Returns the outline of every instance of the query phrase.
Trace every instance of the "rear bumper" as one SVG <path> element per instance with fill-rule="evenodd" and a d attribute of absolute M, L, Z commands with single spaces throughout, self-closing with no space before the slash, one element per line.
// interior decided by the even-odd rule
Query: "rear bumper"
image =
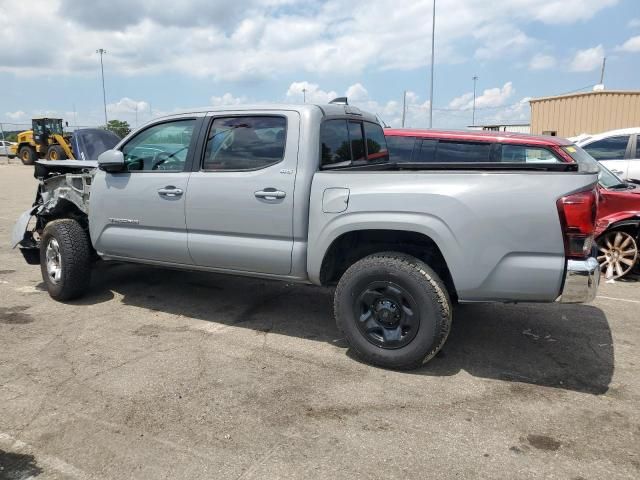
<path fill-rule="evenodd" d="M 557 301 L 564 303 L 586 303 L 592 301 L 596 296 L 600 278 L 600 268 L 597 261 L 594 257 L 590 257 L 584 260 L 568 260 L 564 283 L 564 287 L 561 295 Z"/>

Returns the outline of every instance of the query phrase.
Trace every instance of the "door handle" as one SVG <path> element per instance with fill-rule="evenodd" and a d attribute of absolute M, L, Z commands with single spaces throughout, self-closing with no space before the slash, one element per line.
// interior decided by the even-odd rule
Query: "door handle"
<path fill-rule="evenodd" d="M 158 192 L 159 195 L 165 197 L 174 198 L 183 195 L 183 190 L 179 188 L 177 188 L 173 186 L 167 186 L 159 189 Z"/>
<path fill-rule="evenodd" d="M 274 188 L 266 188 L 259 191 L 254 192 L 255 197 L 258 198 L 268 200 L 273 200 L 282 199 L 286 197 L 286 192 L 278 190 Z"/>

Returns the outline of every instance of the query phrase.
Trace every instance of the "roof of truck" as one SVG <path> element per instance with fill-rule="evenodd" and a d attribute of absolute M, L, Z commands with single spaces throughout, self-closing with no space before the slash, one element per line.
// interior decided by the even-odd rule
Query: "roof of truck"
<path fill-rule="evenodd" d="M 375 115 L 361 110 L 351 105 L 337 104 L 249 104 L 243 105 L 226 105 L 205 107 L 183 110 L 166 116 L 169 117 L 194 113 L 223 112 L 263 111 L 272 110 L 295 111 L 302 112 L 320 109 L 327 116 L 335 116 L 354 115 L 360 117 L 365 120 L 376 122 L 378 121 Z"/>
<path fill-rule="evenodd" d="M 516 144 L 539 145 L 556 145 L 565 146 L 570 145 L 573 143 L 565 138 L 552 136 L 531 135 L 519 133 L 484 131 L 458 130 L 413 129 L 395 129 L 389 128 L 385 130 L 385 136 L 404 136 L 439 139 L 505 143 Z"/>

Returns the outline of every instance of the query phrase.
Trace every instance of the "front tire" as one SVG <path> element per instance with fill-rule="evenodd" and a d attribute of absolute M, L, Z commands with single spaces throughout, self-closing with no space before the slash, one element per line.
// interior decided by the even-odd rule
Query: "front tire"
<path fill-rule="evenodd" d="M 68 158 L 63 148 L 59 145 L 52 145 L 47 149 L 46 160 L 64 160 Z"/>
<path fill-rule="evenodd" d="M 340 279 L 334 296 L 334 310 L 337 324 L 356 356 L 369 363 L 386 368 L 401 369 L 412 369 L 423 365 L 435 356 L 444 344 L 450 331 L 452 319 L 452 304 L 443 282 L 434 271 L 419 259 L 405 254 L 391 252 L 371 255 L 360 260 L 351 266 Z"/>
<path fill-rule="evenodd" d="M 91 272 L 91 249 L 88 235 L 77 221 L 69 219 L 54 220 L 47 224 L 43 232 L 40 244 L 40 261 L 43 280 L 51 297 L 59 301 L 65 301 L 80 297 L 86 292 L 90 284 Z"/>

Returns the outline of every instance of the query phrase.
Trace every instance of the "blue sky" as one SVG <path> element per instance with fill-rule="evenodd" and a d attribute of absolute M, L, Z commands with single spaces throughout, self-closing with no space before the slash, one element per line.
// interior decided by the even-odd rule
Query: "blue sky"
<path fill-rule="evenodd" d="M 132 124 L 144 122 L 152 117 L 195 106 L 271 102 L 301 102 L 304 87 L 309 101 L 323 102 L 348 93 L 352 103 L 379 114 L 388 123 L 397 126 L 401 119 L 403 90 L 408 90 L 407 126 L 426 127 L 432 0 L 419 1 L 397 0 L 237 0 L 233 2 L 210 0 L 175 1 L 171 0 L 4 0 L 0 1 L 0 92 L 0 122 L 25 123 L 34 115 L 58 115 L 73 123 L 74 115 L 80 125 L 97 125 L 103 122 L 102 99 L 97 48 L 106 48 L 105 69 L 109 118 L 125 119 Z M 631 0 L 437 0 L 434 127 L 463 127 L 471 123 L 472 76 L 478 74 L 477 122 L 528 122 L 528 98 L 570 92 L 597 83 L 602 56 L 608 57 L 605 84 L 608 89 L 640 89 L 640 1 Z M 19 25 L 40 25 L 25 37 Z"/>

